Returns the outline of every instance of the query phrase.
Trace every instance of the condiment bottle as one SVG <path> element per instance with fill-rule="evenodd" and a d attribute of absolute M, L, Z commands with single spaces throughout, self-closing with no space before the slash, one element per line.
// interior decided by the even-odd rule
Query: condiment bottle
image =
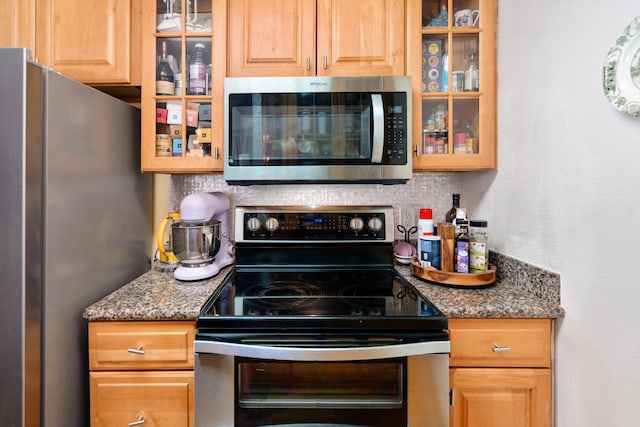
<path fill-rule="evenodd" d="M 483 272 L 487 270 L 488 266 L 488 244 L 487 221 L 481 220 L 471 220 L 469 230 L 469 254 L 470 252 L 469 266 L 471 272 Z"/>
<path fill-rule="evenodd" d="M 469 273 L 469 247 L 470 245 L 468 233 L 468 224 L 464 223 L 459 224 L 459 232 L 456 238 L 455 261 L 455 271 L 459 273 Z"/>
<path fill-rule="evenodd" d="M 419 210 L 418 233 L 418 238 L 425 236 L 434 234 L 434 231 L 432 215 L 432 209 L 428 208 L 422 208 Z"/>

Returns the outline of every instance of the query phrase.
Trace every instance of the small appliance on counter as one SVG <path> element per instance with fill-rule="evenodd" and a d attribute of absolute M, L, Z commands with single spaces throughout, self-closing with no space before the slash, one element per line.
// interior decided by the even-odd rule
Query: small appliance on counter
<path fill-rule="evenodd" d="M 179 280 L 188 281 L 202 280 L 215 276 L 224 267 L 233 263 L 233 246 L 230 242 L 229 235 L 229 216 L 230 200 L 224 193 L 196 193 L 187 196 L 180 202 L 180 220 L 171 224 L 171 252 L 167 251 L 163 244 L 158 245 L 161 258 L 168 258 L 170 253 L 175 256 L 180 264 L 174 271 L 174 277 Z M 162 222 L 157 236 L 164 236 L 164 229 L 170 221 Z"/>

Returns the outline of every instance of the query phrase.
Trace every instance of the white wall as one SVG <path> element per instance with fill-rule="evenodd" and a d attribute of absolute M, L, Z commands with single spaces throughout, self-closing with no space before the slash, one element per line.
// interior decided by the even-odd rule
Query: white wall
<path fill-rule="evenodd" d="M 604 95 L 602 87 L 602 67 L 606 54 L 623 30 L 640 12 L 639 0 L 586 1 L 582 0 L 543 0 L 529 1 L 503 0 L 499 3 L 498 75 L 499 169 L 497 173 L 469 173 L 462 178 L 464 199 L 475 216 L 490 219 L 492 244 L 502 252 L 561 274 L 561 299 L 567 316 L 556 325 L 556 427 L 639 426 L 640 422 L 640 289 L 640 220 L 636 217 L 640 212 L 640 121 L 615 110 Z"/>

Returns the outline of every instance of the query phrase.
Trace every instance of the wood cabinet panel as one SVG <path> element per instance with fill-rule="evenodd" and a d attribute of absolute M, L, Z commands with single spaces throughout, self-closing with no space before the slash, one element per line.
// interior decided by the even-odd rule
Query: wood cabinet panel
<path fill-rule="evenodd" d="M 448 319 L 451 343 L 450 370 L 450 386 L 452 390 L 452 403 L 450 407 L 450 427 L 550 427 L 552 417 L 552 376 L 551 365 L 552 343 L 552 319 Z"/>
<path fill-rule="evenodd" d="M 229 57 L 228 70 L 229 76 L 289 76 L 314 75 L 405 75 L 405 4 L 402 0 L 243 0 L 229 2 Z"/>
<path fill-rule="evenodd" d="M 451 407 L 450 422 L 451 426 L 460 427 L 549 427 L 551 418 L 551 375 L 549 369 L 528 369 L 512 368 L 508 369 L 490 368 L 455 368 L 450 370 L 450 383 L 453 389 L 453 403 Z"/>
<path fill-rule="evenodd" d="M 89 327 L 89 362 L 91 370 L 121 370 L 168 369 L 193 368 L 193 342 L 195 335 L 195 330 L 192 322 L 150 322 L 90 322 Z"/>
<path fill-rule="evenodd" d="M 36 29 L 36 55 L 40 62 L 72 78 L 88 84 L 140 84 L 139 65 L 139 34 L 140 0 L 113 0 L 87 2 L 83 0 L 37 0 Z"/>
<path fill-rule="evenodd" d="M 405 9 L 403 0 L 318 0 L 317 61 L 317 75 L 405 75 Z"/>
<path fill-rule="evenodd" d="M 155 427 L 194 427 L 194 409 L 193 405 L 194 383 L 193 372 L 90 372 L 91 414 L 92 427 L 122 427 L 137 422 L 141 425 Z"/>
<path fill-rule="evenodd" d="M 229 39 L 228 70 L 230 76 L 298 75 L 315 74 L 315 60 L 316 0 L 243 0 L 229 2 Z"/>
<path fill-rule="evenodd" d="M 452 343 L 450 366 L 492 366 L 550 367 L 551 319 L 525 319 L 521 320 L 507 319 L 450 319 L 450 335 Z"/>
<path fill-rule="evenodd" d="M 444 21 L 433 22 L 432 13 L 440 7 L 440 0 L 408 0 L 407 5 L 407 22 L 408 36 L 407 59 L 408 73 L 413 76 L 412 107 L 413 132 L 412 137 L 413 169 L 417 171 L 455 171 L 488 170 L 497 169 L 497 98 L 496 49 L 498 2 L 494 0 L 449 0 L 445 2 L 448 14 Z M 476 54 L 479 85 L 470 89 L 454 87 L 454 72 L 464 81 L 464 72 L 469 69 L 470 54 Z M 480 17 L 476 26 L 456 26 L 453 16 L 458 11 L 465 8 L 479 9 Z M 462 140 L 470 139 L 469 144 L 456 147 L 456 135 L 461 136 Z M 441 114 L 444 110 L 444 121 Z"/>
<path fill-rule="evenodd" d="M 0 2 L 0 46 L 11 47 L 25 47 L 31 50 L 32 55 L 35 55 L 35 24 L 34 26 L 36 9 L 35 4 L 36 0 L 5 0 Z"/>

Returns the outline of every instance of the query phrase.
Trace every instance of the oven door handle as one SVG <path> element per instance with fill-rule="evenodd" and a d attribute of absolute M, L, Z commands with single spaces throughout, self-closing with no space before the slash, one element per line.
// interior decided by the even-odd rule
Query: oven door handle
<path fill-rule="evenodd" d="M 255 345 L 215 341 L 195 340 L 194 345 L 195 353 L 213 354 L 284 361 L 347 361 L 384 359 L 429 354 L 450 353 L 450 341 L 433 341 L 392 345 L 364 347 L 345 347 L 331 348 L 323 347 L 317 348 Z"/>
<path fill-rule="evenodd" d="M 382 96 L 381 94 L 372 94 L 371 97 L 373 120 L 373 140 L 371 158 L 371 162 L 374 164 L 380 164 L 382 160 L 384 141 L 384 112 Z"/>

